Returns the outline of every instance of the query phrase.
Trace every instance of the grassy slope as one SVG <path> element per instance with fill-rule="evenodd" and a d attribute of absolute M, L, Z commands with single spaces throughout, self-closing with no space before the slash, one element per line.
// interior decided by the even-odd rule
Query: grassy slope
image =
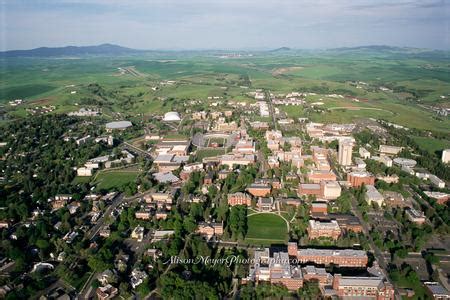
<path fill-rule="evenodd" d="M 158 113 L 167 111 L 173 107 L 162 102 L 159 97 L 182 99 L 205 99 L 210 96 L 219 96 L 228 99 L 246 99 L 245 94 L 255 88 L 266 88 L 275 93 L 296 90 L 306 91 L 324 87 L 331 93 L 352 94 L 370 101 L 366 103 L 351 102 L 347 99 L 323 99 L 325 108 L 347 106 L 374 108 L 379 110 L 335 110 L 331 113 L 309 115 L 313 121 L 340 122 L 349 122 L 357 118 L 383 118 L 400 124 L 423 129 L 430 129 L 448 132 L 450 127 L 449 119 L 442 121 L 435 119 L 432 114 L 413 104 L 404 100 L 409 92 L 404 94 L 382 92 L 377 88 L 383 85 L 403 88 L 421 95 L 422 102 L 433 102 L 446 103 L 439 96 L 450 94 L 450 88 L 449 67 L 446 62 L 425 60 L 357 55 L 331 56 L 324 53 L 318 55 L 278 56 L 255 56 L 250 58 L 230 59 L 221 59 L 209 57 L 184 57 L 171 61 L 157 60 L 141 57 L 108 59 L 104 58 L 76 59 L 14 59 L 0 62 L 0 102 L 18 98 L 33 100 L 45 98 L 49 103 L 57 105 L 59 113 L 75 109 L 75 103 L 82 103 L 82 99 L 91 97 L 85 86 L 90 83 L 100 83 L 105 89 L 118 92 L 122 97 L 133 96 L 138 100 L 134 104 L 126 107 L 128 113 Z M 118 75 L 118 67 L 133 66 L 145 76 Z M 176 80 L 177 84 L 170 86 L 162 86 L 157 92 L 150 89 L 162 80 Z M 292 117 L 304 116 L 301 108 L 282 108 Z M 348 81 L 363 81 L 369 84 L 370 88 L 358 89 Z M 119 105 L 112 105 L 112 111 L 121 111 L 125 109 Z M 287 68 L 280 75 L 272 72 L 281 68 Z M 311 97 L 311 101 L 321 101 L 318 97 Z M 251 85 L 249 90 L 240 87 L 244 85 Z M 77 94 L 70 94 L 71 90 L 76 90 Z M 76 87 L 66 87 L 74 83 Z"/>

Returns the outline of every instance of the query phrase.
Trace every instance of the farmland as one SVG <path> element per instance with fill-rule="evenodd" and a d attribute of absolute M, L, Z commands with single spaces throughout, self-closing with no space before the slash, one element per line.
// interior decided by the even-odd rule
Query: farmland
<path fill-rule="evenodd" d="M 444 108 L 449 106 L 450 83 L 448 62 L 441 56 L 422 56 L 365 52 L 350 53 L 329 51 L 309 52 L 300 51 L 286 55 L 278 55 L 261 52 L 247 57 L 222 59 L 210 52 L 145 54 L 131 57 L 86 57 L 75 59 L 46 59 L 42 58 L 14 59 L 4 59 L 0 61 L 0 104 L 18 98 L 25 99 L 25 106 L 8 109 L 9 118 L 17 118 L 26 115 L 24 107 L 37 105 L 44 100 L 46 104 L 56 106 L 55 113 L 62 113 L 76 109 L 80 105 L 102 106 L 104 110 L 112 113 L 119 112 L 150 115 L 163 113 L 172 110 L 183 111 L 182 103 L 189 99 L 200 99 L 206 109 L 212 98 L 244 101 L 250 103 L 255 101 L 246 94 L 256 89 L 266 89 L 275 94 L 296 91 L 315 93 L 306 99 L 308 104 L 322 102 L 321 111 L 309 111 L 301 107 L 282 107 L 289 117 L 309 117 L 312 121 L 329 122 L 349 122 L 364 118 L 378 118 L 420 129 L 450 132 L 450 120 L 445 117 L 438 117 L 423 105 L 433 105 Z M 343 94 L 344 98 L 330 98 L 331 94 Z M 351 96 L 365 101 L 354 101 Z"/>

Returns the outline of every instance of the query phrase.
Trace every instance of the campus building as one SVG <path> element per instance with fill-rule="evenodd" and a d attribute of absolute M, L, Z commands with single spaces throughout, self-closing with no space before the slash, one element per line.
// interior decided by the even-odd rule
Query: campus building
<path fill-rule="evenodd" d="M 289 256 L 287 252 L 276 252 L 270 255 L 270 248 L 266 248 L 263 250 L 259 250 L 255 251 L 254 264 L 250 266 L 250 271 L 247 280 L 258 282 L 261 281 L 266 281 L 272 284 L 281 284 L 285 286 L 290 290 L 295 291 L 303 286 L 303 281 L 301 269 L 297 266 L 291 265 L 289 260 Z"/>
<path fill-rule="evenodd" d="M 347 180 L 353 188 L 354 187 L 359 187 L 363 184 L 368 185 L 374 185 L 375 181 L 375 177 L 368 172 L 366 171 L 353 171 L 355 172 L 348 173 L 347 176 Z"/>
<path fill-rule="evenodd" d="M 352 164 L 352 156 L 353 144 L 351 140 L 350 140 L 343 139 L 339 141 L 338 158 L 339 165 L 348 166 Z"/>
<path fill-rule="evenodd" d="M 335 274 L 333 280 L 333 289 L 336 293 L 339 298 L 342 299 L 349 298 L 383 300 L 394 299 L 394 289 L 392 285 L 384 280 L 382 277 L 364 277 L 342 276 L 338 274 Z"/>
<path fill-rule="evenodd" d="M 316 249 L 308 248 L 306 249 L 299 249 L 296 255 L 300 263 L 311 263 L 319 265 L 336 265 L 342 267 L 366 267 L 368 261 L 368 257 L 365 251 L 361 250 L 345 249 Z"/>
<path fill-rule="evenodd" d="M 308 238 L 311 239 L 315 239 L 324 237 L 334 239 L 332 240 L 337 240 L 341 234 L 342 233 L 337 221 L 333 220 L 332 220 L 328 222 L 324 222 L 316 220 L 309 220 L 307 231 L 308 231 Z"/>
<path fill-rule="evenodd" d="M 228 204 L 232 206 L 237 205 L 244 205 L 251 206 L 251 198 L 248 194 L 240 192 L 236 192 L 238 193 L 228 194 L 227 198 L 228 200 Z"/>
<path fill-rule="evenodd" d="M 269 195 L 271 191 L 271 187 L 269 184 L 263 183 L 252 183 L 247 189 L 248 192 L 252 195 L 256 197 L 265 197 Z"/>

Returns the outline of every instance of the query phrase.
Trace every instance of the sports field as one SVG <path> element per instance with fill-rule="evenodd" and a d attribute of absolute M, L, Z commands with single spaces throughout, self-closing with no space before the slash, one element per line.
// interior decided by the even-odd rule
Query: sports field
<path fill-rule="evenodd" d="M 287 227 L 285 221 L 280 217 L 274 214 L 268 213 L 260 213 L 248 216 L 248 229 L 245 241 L 250 244 L 260 245 L 281 244 L 285 244 L 287 241 Z"/>
<path fill-rule="evenodd" d="M 196 153 L 197 161 L 202 161 L 203 158 L 209 157 L 213 157 L 224 154 L 225 152 L 226 151 L 222 148 L 217 148 L 219 149 L 201 149 L 197 150 L 197 155 Z"/>
<path fill-rule="evenodd" d="M 92 184 L 95 185 L 98 190 L 105 189 L 118 188 L 130 182 L 134 182 L 139 174 L 139 171 L 127 170 L 114 170 L 110 171 L 104 171 L 98 174 L 95 180 Z"/>

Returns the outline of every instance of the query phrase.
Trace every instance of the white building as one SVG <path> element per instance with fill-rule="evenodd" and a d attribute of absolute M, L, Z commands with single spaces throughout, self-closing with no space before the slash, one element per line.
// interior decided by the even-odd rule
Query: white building
<path fill-rule="evenodd" d="M 391 155 L 395 155 L 402 151 L 403 149 L 403 147 L 400 147 L 388 145 L 380 145 L 379 148 L 380 153 L 390 154 Z"/>
<path fill-rule="evenodd" d="M 339 141 L 338 160 L 339 164 L 340 164 L 344 166 L 348 166 L 352 164 L 352 155 L 353 143 L 349 140 L 344 139 Z"/>
<path fill-rule="evenodd" d="M 409 220 L 414 223 L 419 224 L 423 224 L 426 220 L 425 214 L 421 211 L 417 211 L 417 210 L 413 208 L 408 208 L 410 209 L 406 209 L 406 215 Z"/>
<path fill-rule="evenodd" d="M 91 168 L 85 167 L 81 167 L 77 169 L 77 175 L 80 176 L 92 176 L 92 172 L 94 170 Z"/>
<path fill-rule="evenodd" d="M 366 200 L 370 206 L 373 202 L 377 203 L 380 208 L 384 202 L 384 198 L 382 194 L 372 185 L 366 185 L 366 190 L 367 188 L 366 195 Z"/>
<path fill-rule="evenodd" d="M 179 112 L 167 112 L 164 116 L 163 121 L 180 121 L 181 119 L 179 114 L 177 113 Z"/>
<path fill-rule="evenodd" d="M 323 193 L 323 197 L 328 200 L 331 200 L 336 199 L 340 196 L 342 191 L 341 187 L 337 181 L 328 181 L 324 183 L 322 183 Z"/>
<path fill-rule="evenodd" d="M 358 169 L 364 169 L 366 168 L 366 164 L 363 159 L 359 158 L 355 158 L 355 164 Z"/>
<path fill-rule="evenodd" d="M 443 149 L 442 156 L 442 162 L 445 163 L 449 163 L 450 161 L 450 149 L 445 149 L 444 151 Z"/>
<path fill-rule="evenodd" d="M 373 156 L 372 159 L 378 162 L 382 163 L 388 167 L 392 167 L 393 163 L 392 159 L 387 156 L 383 155 L 381 156 Z"/>
<path fill-rule="evenodd" d="M 359 153 L 361 157 L 361 158 L 366 159 L 371 157 L 371 153 L 366 149 L 364 147 L 360 147 L 359 149 Z"/>
<path fill-rule="evenodd" d="M 144 235 L 144 227 L 140 226 L 138 226 L 132 231 L 131 236 L 131 238 L 136 239 L 139 241 L 137 242 L 142 242 Z"/>
<path fill-rule="evenodd" d="M 445 186 L 445 182 L 439 178 L 435 175 L 432 175 L 432 173 L 429 177 L 430 182 L 436 186 L 440 188 L 444 188 Z"/>

